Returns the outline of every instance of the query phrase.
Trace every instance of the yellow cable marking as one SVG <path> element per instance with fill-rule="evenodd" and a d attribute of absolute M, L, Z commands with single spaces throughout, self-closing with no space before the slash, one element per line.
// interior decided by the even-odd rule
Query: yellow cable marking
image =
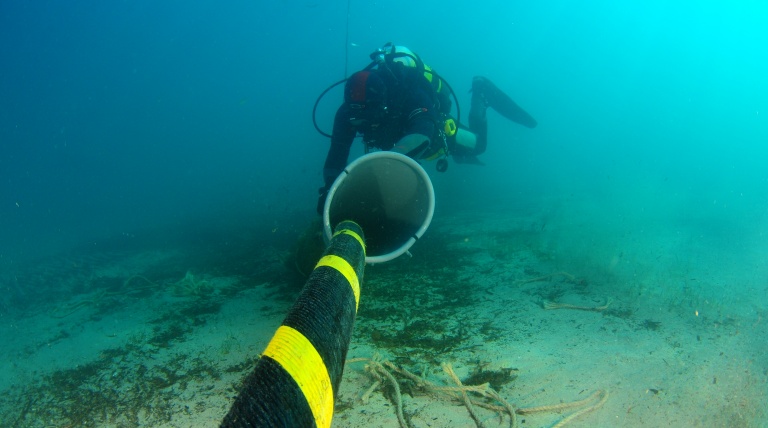
<path fill-rule="evenodd" d="M 319 260 L 315 268 L 316 269 L 321 266 L 328 266 L 338 271 L 347 279 L 348 283 L 352 289 L 355 298 L 356 312 L 358 308 L 360 289 L 359 281 L 356 273 L 351 265 L 344 259 L 335 255 L 326 255 Z"/>
<path fill-rule="evenodd" d="M 334 398 L 333 389 L 328 371 L 320 355 L 311 343 L 302 333 L 288 326 L 280 326 L 271 340 L 263 354 L 271 358 L 280 364 L 298 384 L 312 411 L 317 427 L 322 428 L 330 427 L 334 408 Z"/>
<path fill-rule="evenodd" d="M 358 241 L 363 249 L 365 256 L 365 244 L 360 236 L 360 235 L 353 231 L 348 229 L 344 229 L 337 232 L 333 235 L 334 237 L 340 234 L 346 234 L 350 236 L 351 236 Z"/>

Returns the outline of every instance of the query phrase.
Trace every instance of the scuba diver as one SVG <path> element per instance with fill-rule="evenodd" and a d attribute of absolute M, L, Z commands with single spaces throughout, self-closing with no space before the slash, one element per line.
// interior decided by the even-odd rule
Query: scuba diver
<path fill-rule="evenodd" d="M 456 98 L 449 84 L 409 49 L 389 43 L 371 54 L 372 62 L 364 69 L 328 88 L 318 99 L 336 85 L 345 83 L 343 104 L 337 110 L 334 121 L 332 135 L 325 134 L 315 125 L 319 132 L 331 138 L 331 143 L 323 168 L 324 186 L 319 189 L 317 212 L 321 214 L 328 191 L 337 177 L 346 168 L 352 143 L 358 134 L 362 135 L 366 153 L 372 150 L 392 150 L 406 155 L 416 160 L 437 160 L 437 170 L 443 173 L 447 168 L 447 156 L 451 156 L 457 163 L 482 164 L 476 157 L 485 152 L 487 143 L 487 124 L 486 111 L 489 106 L 509 120 L 529 128 L 536 127 L 537 121 L 485 77 L 473 77 L 471 105 L 467 127 L 459 123 L 461 113 L 456 102 L 457 114 L 455 118 L 451 115 L 451 95 Z"/>

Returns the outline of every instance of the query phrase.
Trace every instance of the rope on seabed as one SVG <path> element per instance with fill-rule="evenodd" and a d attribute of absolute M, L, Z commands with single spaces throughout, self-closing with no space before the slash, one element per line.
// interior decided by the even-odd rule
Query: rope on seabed
<path fill-rule="evenodd" d="M 609 394 L 608 390 L 598 390 L 585 399 L 573 402 L 515 409 L 512 405 L 503 398 L 487 383 L 480 385 L 464 385 L 453 370 L 451 365 L 447 363 L 442 364 L 443 369 L 457 386 L 447 386 L 436 384 L 382 359 L 377 354 L 370 358 L 356 358 L 348 360 L 347 363 L 366 362 L 365 371 L 374 378 L 374 383 L 362 394 L 361 401 L 366 404 L 372 393 L 387 383 L 393 387 L 394 395 L 393 399 L 398 420 L 401 428 L 406 428 L 410 427 L 404 416 L 401 390 L 395 375 L 398 375 L 414 382 L 416 386 L 432 394 L 459 401 L 464 404 L 478 428 L 482 428 L 483 424 L 474 409 L 475 406 L 497 412 L 502 420 L 504 414 L 510 417 L 510 428 L 518 427 L 516 415 L 523 415 L 548 412 L 559 412 L 564 410 L 581 408 L 563 419 L 556 424 L 554 428 L 561 428 L 573 420 L 583 415 L 599 408 L 607 401 Z M 470 392 L 495 402 L 490 402 L 470 397 Z"/>

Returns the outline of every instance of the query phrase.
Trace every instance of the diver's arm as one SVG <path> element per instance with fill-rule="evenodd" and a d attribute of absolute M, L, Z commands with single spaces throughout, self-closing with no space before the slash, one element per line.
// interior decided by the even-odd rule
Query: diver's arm
<path fill-rule="evenodd" d="M 326 189 L 328 189 L 346 166 L 352 144 L 356 135 L 356 131 L 349 121 L 349 113 L 346 105 L 342 105 L 337 111 L 334 122 L 331 140 L 331 144 L 326 158 L 323 170 L 323 176 Z"/>
<path fill-rule="evenodd" d="M 430 96 L 423 91 L 419 90 L 413 92 L 407 101 L 405 110 L 407 114 L 404 127 L 404 136 L 394 145 L 393 150 L 404 154 L 410 157 L 418 159 L 419 155 L 429 147 L 432 138 L 435 134 L 435 127 L 437 119 L 437 111 Z"/>

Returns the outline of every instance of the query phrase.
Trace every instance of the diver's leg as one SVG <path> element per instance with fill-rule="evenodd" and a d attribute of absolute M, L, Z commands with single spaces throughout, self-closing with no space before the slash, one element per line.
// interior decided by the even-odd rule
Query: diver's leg
<path fill-rule="evenodd" d="M 478 144 L 478 138 L 477 134 L 464 127 L 460 127 L 455 135 L 451 140 L 453 144 L 449 144 L 454 159 L 457 163 L 483 165 L 483 163 L 476 157 Z"/>
<path fill-rule="evenodd" d="M 476 137 L 474 146 L 473 155 L 477 155 L 481 154 L 486 150 L 487 142 L 487 115 L 486 115 L 488 104 L 483 86 L 483 82 L 475 78 L 473 80 L 471 105 L 469 115 L 469 128 Z"/>

